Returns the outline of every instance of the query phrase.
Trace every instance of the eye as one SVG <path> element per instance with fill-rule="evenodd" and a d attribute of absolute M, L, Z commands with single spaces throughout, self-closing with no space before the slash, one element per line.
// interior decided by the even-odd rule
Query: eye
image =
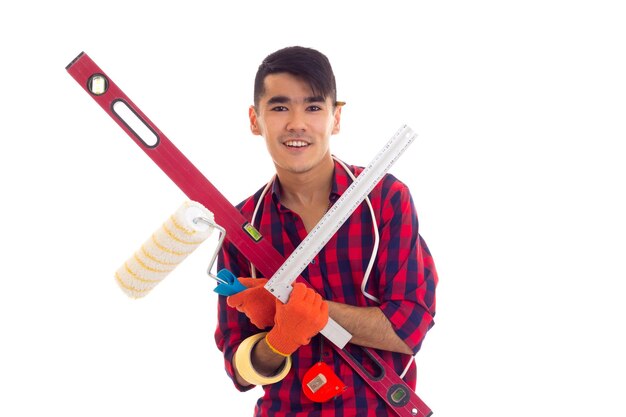
<path fill-rule="evenodd" d="M 284 106 L 276 106 L 271 108 L 271 111 L 281 112 L 289 110 Z"/>
<path fill-rule="evenodd" d="M 312 105 L 306 108 L 308 109 L 306 110 L 314 112 L 320 111 L 323 109 L 319 106 L 315 105 Z"/>

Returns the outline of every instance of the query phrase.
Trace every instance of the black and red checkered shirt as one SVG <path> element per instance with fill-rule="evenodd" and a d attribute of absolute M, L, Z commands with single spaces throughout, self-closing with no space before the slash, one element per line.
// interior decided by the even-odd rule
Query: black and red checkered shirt
<path fill-rule="evenodd" d="M 388 173 L 369 195 L 376 217 L 374 224 L 366 202 L 360 205 L 304 271 L 301 276 L 327 300 L 357 306 L 378 306 L 388 318 L 399 337 L 417 354 L 426 333 L 434 323 L 437 276 L 431 255 L 424 241 L 418 233 L 418 220 L 409 189 L 401 182 Z M 388 416 L 395 415 L 368 385 L 334 351 L 330 344 L 319 335 L 292 354 L 292 369 L 282 381 L 264 387 L 264 394 L 257 402 L 254 416 L 294 417 L 299 416 Z M 280 185 L 276 179 L 260 206 L 254 225 L 286 259 L 306 236 L 307 232 L 300 217 L 280 203 Z M 259 331 L 245 316 L 226 304 L 226 297 L 219 297 L 217 329 L 215 335 L 217 346 L 224 354 L 226 371 L 240 391 L 253 388 L 240 386 L 235 380 L 232 362 L 234 353 L 241 342 Z M 301 382 L 304 373 L 320 360 L 330 365 L 348 388 L 343 394 L 326 403 L 313 403 L 302 393 Z M 219 268 L 227 268 L 237 276 L 247 277 L 251 274 L 248 262 L 231 243 L 225 242 L 219 261 Z M 377 350 L 378 354 L 401 375 L 412 362 L 403 379 L 414 390 L 416 381 L 415 363 L 410 355 Z M 353 181 L 336 161 L 334 179 L 329 200 L 335 202 Z M 380 240 L 375 263 L 364 291 L 379 299 L 380 303 L 371 300 L 362 293 L 361 284 L 374 247 L 373 224 L 378 226 Z M 238 206 L 245 218 L 250 219 L 262 193 L 262 188 Z M 362 357 L 362 350 L 348 344 L 345 348 L 357 358 Z M 356 177 L 363 168 L 350 166 Z"/>

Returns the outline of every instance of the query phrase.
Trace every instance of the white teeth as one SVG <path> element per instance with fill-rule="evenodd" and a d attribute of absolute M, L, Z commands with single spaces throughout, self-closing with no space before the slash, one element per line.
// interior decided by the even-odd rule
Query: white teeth
<path fill-rule="evenodd" d="M 285 145 L 291 147 L 304 147 L 308 145 L 309 144 L 303 141 L 287 141 L 289 142 L 285 142 Z"/>

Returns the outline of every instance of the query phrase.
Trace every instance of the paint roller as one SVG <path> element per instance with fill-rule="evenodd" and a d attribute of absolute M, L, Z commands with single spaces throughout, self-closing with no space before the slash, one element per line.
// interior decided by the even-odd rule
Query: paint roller
<path fill-rule="evenodd" d="M 211 271 L 225 236 L 225 230 L 215 223 L 213 213 L 196 201 L 186 201 L 144 243 L 115 273 L 116 282 L 127 295 L 133 298 L 141 298 L 149 292 L 181 263 L 206 240 L 210 237 L 216 228 L 220 233 L 218 244 L 210 262 L 207 272 L 210 277 L 238 292 L 245 287 L 236 288 L 240 283 L 226 270 L 220 271 L 217 275 L 213 275 Z"/>

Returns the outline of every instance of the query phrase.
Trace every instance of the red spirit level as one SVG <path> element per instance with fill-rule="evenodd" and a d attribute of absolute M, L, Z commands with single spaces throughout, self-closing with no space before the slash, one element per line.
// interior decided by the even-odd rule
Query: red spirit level
<path fill-rule="evenodd" d="M 84 51 L 76 57 L 65 69 L 103 109 L 170 178 L 191 200 L 199 202 L 214 213 L 215 221 L 226 230 L 226 237 L 264 276 L 269 277 L 279 270 L 285 260 L 276 250 L 207 179 L 173 144 L 95 63 Z M 378 369 L 375 376 L 359 363 L 351 353 L 331 343 L 335 350 L 387 404 L 399 417 L 429 417 L 433 412 L 417 395 L 374 350 L 353 345 L 352 347 L 362 349 Z M 300 275 L 296 280 L 310 286 Z"/>

